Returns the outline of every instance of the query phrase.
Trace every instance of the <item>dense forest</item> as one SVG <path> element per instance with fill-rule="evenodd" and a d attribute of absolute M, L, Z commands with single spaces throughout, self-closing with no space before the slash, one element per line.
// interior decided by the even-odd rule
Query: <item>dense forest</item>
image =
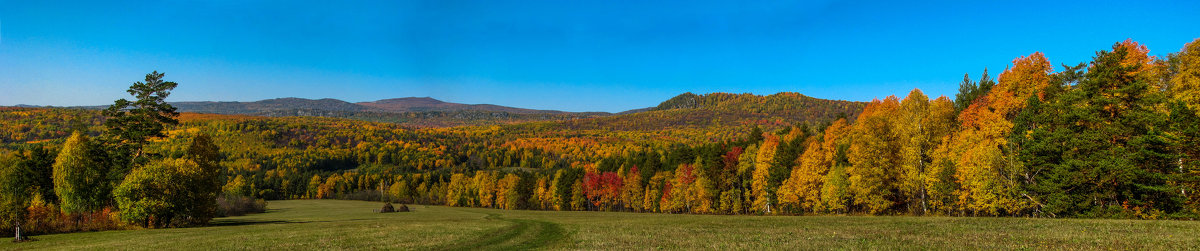
<path fill-rule="evenodd" d="M 206 201 L 226 196 L 268 199 L 331 198 L 510 209 L 619 211 L 718 214 L 836 214 L 1197 219 L 1200 204 L 1200 39 L 1186 45 L 1182 51 L 1155 58 L 1146 47 L 1127 39 L 1095 54 L 1091 62 L 1054 66 L 1042 52 L 1020 57 L 994 79 L 986 71 L 976 79 L 965 75 L 956 97 L 929 97 L 918 90 L 865 103 L 816 99 L 791 92 L 765 96 L 746 94 L 683 94 L 646 111 L 611 116 L 464 127 L 422 127 L 377 121 L 319 117 L 268 117 L 188 113 L 178 114 L 166 107 L 129 117 L 129 109 L 0 108 L 0 152 L 5 184 L 30 184 L 27 189 L 4 187 L 5 230 L 18 226 L 44 226 L 47 219 L 65 219 L 77 225 L 105 217 L 148 227 L 200 224 L 213 215 L 211 205 L 192 205 L 181 202 L 130 202 L 136 191 L 170 191 L 214 183 L 211 193 L 188 195 Z M 85 196 L 83 207 L 59 178 L 63 166 L 93 167 L 108 171 L 76 171 L 80 183 L 109 188 Z M 156 173 L 174 173 L 182 187 L 165 186 Z M 111 148 L 108 152 L 85 147 L 89 137 Z"/>

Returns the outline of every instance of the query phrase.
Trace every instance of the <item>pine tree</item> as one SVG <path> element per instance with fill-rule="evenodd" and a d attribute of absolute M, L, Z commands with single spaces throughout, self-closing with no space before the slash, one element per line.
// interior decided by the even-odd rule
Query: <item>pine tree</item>
<path fill-rule="evenodd" d="M 145 144 L 152 138 L 165 137 L 164 129 L 168 126 L 178 124 L 176 108 L 164 101 L 178 84 L 174 82 L 166 81 L 162 79 L 165 74 L 155 71 L 145 76 L 145 82 L 134 82 L 126 92 L 135 97 L 135 102 L 120 98 L 102 112 L 108 119 L 103 123 L 107 129 L 102 139 L 108 150 L 111 168 L 107 174 L 110 184 L 114 185 L 122 180 L 136 165 L 149 161 L 143 149 Z"/>
<path fill-rule="evenodd" d="M 1032 174 L 1025 182 L 1032 202 L 1038 205 L 1038 210 L 1057 216 L 1089 215 L 1094 216 L 1109 216 L 1119 214 L 1147 218 L 1159 217 L 1161 213 L 1179 211 L 1184 199 L 1175 184 L 1170 181 L 1172 176 L 1179 173 L 1175 142 L 1166 132 L 1169 127 L 1164 93 L 1154 90 L 1146 73 L 1151 62 L 1142 46 L 1130 41 L 1113 45 L 1113 51 L 1099 51 L 1081 80 L 1064 93 L 1044 102 L 1029 97 L 1029 107 L 1018 116 L 1012 145 L 1025 169 L 1022 173 Z"/>

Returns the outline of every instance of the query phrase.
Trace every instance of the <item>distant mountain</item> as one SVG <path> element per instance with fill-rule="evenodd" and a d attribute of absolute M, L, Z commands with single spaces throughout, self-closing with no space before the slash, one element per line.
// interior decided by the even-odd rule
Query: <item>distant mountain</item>
<path fill-rule="evenodd" d="M 316 100 L 290 97 L 286 98 L 271 99 L 252 102 L 214 102 L 210 101 L 194 102 L 171 102 L 170 104 L 174 106 L 181 112 L 209 113 L 220 114 L 239 114 L 262 115 L 270 115 L 282 112 L 287 113 L 300 110 L 315 111 L 364 111 L 369 109 L 359 105 L 335 99 L 318 99 Z"/>
<path fill-rule="evenodd" d="M 577 119 L 607 116 L 612 114 L 603 112 L 568 112 L 548 110 L 535 110 L 487 104 L 465 104 L 446 102 L 427 97 L 412 97 L 380 100 L 371 102 L 352 103 L 336 99 L 310 99 L 290 97 L 249 102 L 214 102 L 210 101 L 190 102 L 169 102 L 181 112 L 266 116 L 313 116 L 346 118 L 370 121 L 398 123 L 418 127 L 448 127 L 453 126 L 507 124 L 522 122 Z"/>
<path fill-rule="evenodd" d="M 406 98 L 385 99 L 372 102 L 361 102 L 356 104 L 382 111 L 397 112 L 417 112 L 440 111 L 488 111 L 503 112 L 521 114 L 559 114 L 568 112 L 549 110 L 536 110 L 510 107 L 487 104 L 465 104 L 445 102 L 428 97 L 408 97 Z"/>
<path fill-rule="evenodd" d="M 562 129 L 657 130 L 673 128 L 723 128 L 756 125 L 770 127 L 786 126 L 804 122 L 827 122 L 842 117 L 853 120 L 866 104 L 865 102 L 819 99 L 797 93 L 785 92 L 765 96 L 750 94 L 713 93 L 698 95 L 690 92 L 678 95 L 655 106 L 616 113 L 598 112 L 571 112 L 528 109 L 486 104 L 466 104 L 447 102 L 428 97 L 414 97 L 387 99 L 369 102 L 352 103 L 336 99 L 277 98 L 251 102 L 170 102 L 181 112 L 265 116 L 312 116 L 346 118 L 359 120 L 394 123 L 417 127 L 442 127 L 510 124 L 543 121 L 558 121 L 553 124 Z M 83 108 L 102 109 L 106 106 L 90 106 Z"/>
<path fill-rule="evenodd" d="M 645 108 L 633 109 L 617 113 L 616 114 L 616 115 L 620 115 L 637 113 L 649 111 L 650 111 L 656 108 L 654 107 L 647 107 Z"/>
<path fill-rule="evenodd" d="M 389 112 L 396 113 L 419 112 L 446 112 L 467 111 L 500 112 L 518 114 L 562 114 L 573 113 L 553 110 L 537 110 L 486 104 L 466 104 L 446 102 L 428 97 L 412 97 L 387 99 L 370 102 L 351 103 L 340 100 L 327 98 L 323 99 L 308 99 L 291 97 L 248 102 L 215 102 L 211 101 L 191 102 L 170 102 L 182 112 L 230 114 L 273 115 L 295 111 L 342 112 Z M 598 112 L 578 113 L 580 114 L 605 115 L 609 113 Z"/>

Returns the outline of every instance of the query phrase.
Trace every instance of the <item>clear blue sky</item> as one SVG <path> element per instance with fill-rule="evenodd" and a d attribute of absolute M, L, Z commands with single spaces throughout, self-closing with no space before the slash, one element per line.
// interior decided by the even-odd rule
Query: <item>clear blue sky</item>
<path fill-rule="evenodd" d="M 167 79 L 181 83 L 169 101 L 252 101 L 277 97 L 335 98 L 354 102 L 413 96 L 429 96 L 447 101 L 575 111 L 618 111 L 651 106 L 682 92 L 721 92 L 769 94 L 787 90 L 821 98 L 863 101 L 920 88 L 929 96 L 954 95 L 964 72 L 976 77 L 987 66 L 995 77 L 1016 57 L 1042 50 L 1054 64 L 1087 62 L 1094 53 L 1128 37 L 1146 44 L 1156 56 L 1176 51 L 1200 35 L 1200 1 L 955 1 L 919 3 L 829 1 L 732 3 L 692 1 L 646 3 L 642 1 L 387 1 L 158 1 L 110 3 L 0 0 L 0 105 L 101 105 L 128 96 L 123 90 L 152 70 L 167 72 Z"/>

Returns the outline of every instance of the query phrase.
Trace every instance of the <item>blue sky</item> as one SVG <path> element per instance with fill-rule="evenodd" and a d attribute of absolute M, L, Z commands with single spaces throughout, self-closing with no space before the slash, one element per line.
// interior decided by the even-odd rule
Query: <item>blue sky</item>
<path fill-rule="evenodd" d="M 1042 50 L 1054 64 L 1087 62 L 1094 53 L 1128 37 L 1143 43 L 1157 56 L 1174 52 L 1200 35 L 1200 1 L 957 1 L 910 3 L 859 1 L 762 2 L 534 1 L 155 1 L 112 3 L 0 0 L 0 105 L 101 105 L 128 96 L 123 90 L 152 70 L 166 71 L 168 80 L 181 83 L 169 101 L 252 101 L 279 97 L 334 98 L 355 102 L 410 96 L 429 96 L 447 101 L 573 111 L 616 111 L 652 106 L 677 94 L 719 92 L 769 94 L 788 90 L 820 98 L 866 101 L 919 88 L 931 96 L 953 96 L 965 72 L 976 78 L 986 66 L 995 77 L 1016 57 Z"/>

